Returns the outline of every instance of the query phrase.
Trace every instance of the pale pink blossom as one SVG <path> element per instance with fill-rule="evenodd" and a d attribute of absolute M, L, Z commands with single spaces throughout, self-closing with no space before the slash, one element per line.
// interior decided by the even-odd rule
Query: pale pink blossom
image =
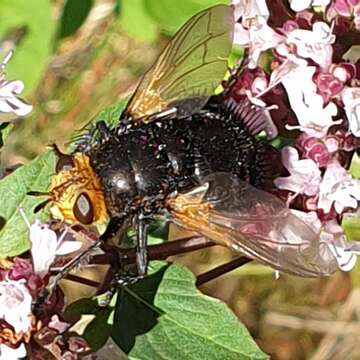
<path fill-rule="evenodd" d="M 62 235 L 58 238 L 55 232 L 49 228 L 49 225 L 40 223 L 39 221 L 35 221 L 35 223 L 30 226 L 30 233 L 31 249 L 34 271 L 36 274 L 42 277 L 47 274 L 51 265 L 54 261 L 56 256 L 61 255 L 65 255 L 76 251 L 80 249 L 82 245 L 80 241 L 65 241 L 66 229 Z"/>
<path fill-rule="evenodd" d="M 322 224 L 315 211 L 305 212 L 297 210 L 291 209 L 291 212 L 308 225 L 315 233 L 319 234 L 319 240 L 321 244 L 326 244 L 331 253 L 335 258 L 340 270 L 345 271 L 351 271 L 355 265 L 357 260 L 356 253 L 351 250 L 351 243 L 348 242 L 341 226 L 334 220 Z M 326 252 L 326 248 L 322 246 L 318 249 L 321 251 Z M 328 251 L 326 256 L 329 256 Z"/>
<path fill-rule="evenodd" d="M 356 263 L 357 259 L 357 254 L 350 249 L 352 243 L 348 242 L 341 226 L 337 222 L 336 220 L 332 220 L 327 222 L 323 225 L 323 230 L 321 234 L 321 240 L 327 242 L 330 249 L 333 253 L 340 269 L 347 272 L 352 270 Z"/>
<path fill-rule="evenodd" d="M 355 15 L 354 10 L 359 6 L 360 2 L 359 0 L 333 0 L 331 3 L 330 7 L 327 12 L 327 18 L 330 20 L 339 15 L 343 17 L 350 17 Z"/>
<path fill-rule="evenodd" d="M 20 360 L 26 358 L 27 353 L 26 350 L 25 346 L 22 342 L 17 348 L 13 348 L 8 346 L 4 344 L 0 344 L 0 359 L 9 360 Z"/>
<path fill-rule="evenodd" d="M 32 329 L 32 322 L 33 316 L 31 311 L 32 303 L 32 298 L 28 289 L 25 285 L 25 280 L 22 279 L 17 281 L 6 279 L 0 282 L 0 318 L 8 323 L 14 330 L 15 334 L 19 335 L 26 333 Z M 26 357 L 26 349 L 23 343 L 20 343 L 16 348 L 12 348 L 4 344 L 0 344 L 0 359 L 13 360 L 17 360 Z"/>
<path fill-rule="evenodd" d="M 360 137 L 360 87 L 345 87 L 341 94 L 341 98 L 344 104 L 345 108 L 346 115 L 349 123 L 349 129 L 355 137 Z"/>
<path fill-rule="evenodd" d="M 341 81 L 337 76 L 336 78 L 334 74 L 325 72 L 320 72 L 315 75 L 314 80 L 315 84 L 317 85 L 317 89 L 319 93 L 323 98 L 324 102 L 327 103 L 331 99 L 335 97 L 340 94 L 344 87 L 343 81 Z M 347 74 L 340 74 L 341 70 L 338 68 L 337 72 L 339 76 L 344 76 Z"/>
<path fill-rule="evenodd" d="M 312 6 L 314 7 L 318 6 L 325 7 L 329 4 L 331 0 L 289 0 L 291 9 L 294 11 L 298 12 L 306 9 Z"/>
<path fill-rule="evenodd" d="M 292 109 L 296 114 L 299 126 L 291 126 L 287 125 L 288 130 L 299 129 L 305 132 L 310 136 L 319 137 L 325 136 L 329 128 L 334 125 L 342 122 L 342 120 L 334 121 L 331 118 L 337 114 L 337 107 L 333 102 L 329 102 L 325 107 L 323 97 L 316 93 L 317 88 L 312 79 L 315 72 L 315 67 L 311 66 L 298 66 L 281 78 L 281 81 L 287 92 L 290 104 Z"/>
<path fill-rule="evenodd" d="M 4 72 L 3 72 L 7 63 L 10 59 L 12 55 L 12 52 L 10 52 L 3 61 L 0 65 L 0 112 L 7 113 L 13 113 L 18 116 L 25 116 L 29 114 L 32 110 L 32 106 L 28 104 L 23 100 L 18 97 L 22 92 L 24 88 L 23 82 L 18 80 L 16 81 L 7 81 Z M 0 120 L 1 122 L 1 115 Z"/>
<path fill-rule="evenodd" d="M 28 289 L 25 285 L 25 281 L 21 279 L 16 281 L 6 279 L 0 282 L 0 319 L 4 320 L 14 328 L 15 333 L 26 332 L 31 329 L 31 323 L 32 315 L 31 310 L 32 302 L 32 298 Z"/>
<path fill-rule="evenodd" d="M 313 137 L 309 137 L 304 134 L 298 138 L 296 146 L 301 150 L 302 156 L 311 159 L 316 162 L 319 168 L 323 168 L 327 165 L 330 160 L 330 153 L 328 149 L 326 144 L 321 139 Z"/>
<path fill-rule="evenodd" d="M 232 4 L 234 8 L 234 14 L 236 22 L 241 16 L 243 22 L 258 16 L 261 16 L 267 19 L 269 15 L 269 11 L 265 0 L 232 0 Z"/>
<path fill-rule="evenodd" d="M 287 37 L 287 43 L 296 45 L 296 52 L 298 56 L 311 59 L 323 69 L 328 69 L 332 62 L 333 49 L 331 44 L 335 43 L 335 35 L 332 34 L 332 29 L 324 22 L 317 22 L 313 24 L 312 30 L 296 29 L 290 32 Z"/>
<path fill-rule="evenodd" d="M 341 166 L 337 160 L 334 160 L 329 163 L 327 167 L 320 185 L 318 208 L 323 209 L 325 213 L 329 213 L 331 209 L 332 205 L 334 205 L 335 210 L 338 214 L 342 213 L 344 209 L 348 207 L 356 209 L 360 198 L 360 184 L 358 180 L 352 178 L 350 174 Z"/>
<path fill-rule="evenodd" d="M 280 189 L 289 190 L 297 194 L 304 194 L 308 196 L 313 196 L 318 193 L 321 180 L 321 172 L 315 162 L 310 159 L 299 159 L 299 155 L 296 149 L 292 147 L 287 146 L 282 149 L 282 160 L 283 164 L 290 174 L 290 176 L 284 177 L 280 177 L 274 180 L 274 184 Z"/>
<path fill-rule="evenodd" d="M 284 37 L 273 30 L 267 23 L 267 18 L 269 14 L 265 0 L 252 0 L 250 1 L 245 0 L 233 1 L 235 17 L 237 21 L 240 17 L 242 21 L 235 24 L 234 44 L 242 47 L 246 47 L 250 49 L 249 63 L 248 64 L 249 68 L 255 68 L 258 60 L 262 52 L 274 47 L 280 42 L 284 41 Z"/>
<path fill-rule="evenodd" d="M 315 233 L 319 233 L 322 227 L 321 221 L 318 217 L 317 212 L 313 211 L 306 212 L 294 209 L 290 209 L 292 213 L 300 219 L 310 227 Z"/>

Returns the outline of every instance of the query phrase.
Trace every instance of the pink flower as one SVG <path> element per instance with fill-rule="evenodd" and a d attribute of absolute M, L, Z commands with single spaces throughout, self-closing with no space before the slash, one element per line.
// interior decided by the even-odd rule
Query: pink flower
<path fill-rule="evenodd" d="M 266 0 L 232 0 L 232 4 L 234 8 L 234 14 L 236 22 L 240 17 L 243 18 L 243 21 L 247 21 L 258 16 L 261 16 L 265 18 L 269 17 L 269 11 L 267 7 Z"/>
<path fill-rule="evenodd" d="M 289 101 L 292 109 L 296 114 L 299 126 L 287 126 L 288 130 L 297 129 L 306 132 L 309 136 L 320 137 L 324 137 L 331 126 L 341 123 L 343 120 L 333 121 L 331 118 L 337 114 L 337 108 L 335 104 L 330 101 L 324 108 L 324 101 L 321 95 L 316 93 L 317 88 L 315 84 L 312 80 L 315 71 L 315 67 L 311 66 L 298 66 L 283 77 L 281 81 L 285 88 L 288 95 Z"/>
<path fill-rule="evenodd" d="M 354 8 L 360 3 L 359 0 L 333 0 L 328 11 L 327 15 L 330 20 L 334 17 L 338 15 L 345 17 L 351 17 L 353 14 Z"/>
<path fill-rule="evenodd" d="M 25 116 L 29 114 L 32 110 L 32 106 L 26 103 L 17 96 L 23 91 L 24 87 L 23 83 L 20 81 L 14 81 L 10 82 L 2 80 L 0 83 L 0 112 L 8 113 L 11 112 L 15 113 L 18 116 Z"/>
<path fill-rule="evenodd" d="M 17 257 L 12 267 L 8 271 L 7 275 L 10 280 L 18 280 L 22 279 L 26 281 L 27 288 L 28 288 L 33 298 L 35 299 L 45 286 L 43 279 L 38 275 L 34 273 L 33 267 L 32 263 L 28 260 Z"/>
<path fill-rule="evenodd" d="M 25 280 L 14 281 L 13 280 L 6 279 L 0 282 L 0 319 L 5 322 L 0 330 L 0 359 L 20 359 L 26 357 L 26 350 L 24 344 L 20 343 L 24 334 L 29 333 L 32 329 L 32 324 L 33 316 L 31 311 L 32 303 L 32 298 L 28 289 L 25 285 Z M 13 332 L 14 338 L 10 340 L 14 342 L 15 348 L 10 347 L 1 341 L 1 332 L 6 329 Z M 7 322 L 8 328 L 6 325 Z"/>
<path fill-rule="evenodd" d="M 26 288 L 24 280 L 12 281 L 14 280 L 5 280 L 0 282 L 0 319 L 4 320 L 13 327 L 16 333 L 25 332 L 31 329 L 31 314 L 32 298 L 27 287 Z"/>
<path fill-rule="evenodd" d="M 323 7 L 327 6 L 330 2 L 330 0 L 289 0 L 291 9 L 297 12 L 304 10 L 310 7 L 311 6 L 323 6 Z"/>
<path fill-rule="evenodd" d="M 241 23 L 236 23 L 235 27 L 234 44 L 238 45 L 241 47 L 246 47 L 250 49 L 249 62 L 248 64 L 249 68 L 255 68 L 258 60 L 261 53 L 275 46 L 280 42 L 284 40 L 284 37 L 280 35 L 267 25 L 267 21 L 266 19 L 269 14 L 265 1 L 256 0 L 247 1 L 245 0 L 241 1 L 232 1 L 235 8 L 235 18 L 236 20 L 241 17 Z"/>
<path fill-rule="evenodd" d="M 56 256 L 68 254 L 76 251 L 80 249 L 82 245 L 80 241 L 65 241 L 66 231 L 58 238 L 55 232 L 49 228 L 49 225 L 34 221 L 36 222 L 30 226 L 30 240 L 32 244 L 31 251 L 34 270 L 35 273 L 42 277 L 46 276 L 51 265 L 54 261 Z"/>
<path fill-rule="evenodd" d="M 327 147 L 324 142 L 317 138 L 307 136 L 304 134 L 299 137 L 297 142 L 297 146 L 301 151 L 303 156 L 307 158 L 311 159 L 316 162 L 317 165 L 321 168 L 326 167 L 330 159 L 330 154 Z"/>
<path fill-rule="evenodd" d="M 289 190 L 297 194 L 304 194 L 308 196 L 313 196 L 318 193 L 321 180 L 321 173 L 316 163 L 310 159 L 305 159 L 299 160 L 299 155 L 296 149 L 289 146 L 287 146 L 282 149 L 282 160 L 283 164 L 290 174 L 288 177 L 280 177 L 274 180 L 274 184 L 280 189 Z"/>
<path fill-rule="evenodd" d="M 360 137 L 360 87 L 345 87 L 341 94 L 341 98 L 344 104 L 345 108 L 346 115 L 349 123 L 349 129 L 355 137 Z"/>
<path fill-rule="evenodd" d="M 19 116 L 25 116 L 29 114 L 32 110 L 32 106 L 28 104 L 18 97 L 24 89 L 24 85 L 22 81 L 6 81 L 5 75 L 3 71 L 7 63 L 10 59 L 13 53 L 10 52 L 3 61 L 0 65 L 0 112 L 7 113 L 13 113 Z"/>
<path fill-rule="evenodd" d="M 313 24 L 313 31 L 300 29 L 296 29 L 289 33 L 287 37 L 287 43 L 296 45 L 296 51 L 298 56 L 311 59 L 323 69 L 328 69 L 332 62 L 332 58 L 333 50 L 331 44 L 335 43 L 335 35 L 332 34 L 332 30 L 325 22 L 317 22 Z"/>
<path fill-rule="evenodd" d="M 322 257 L 326 256 L 328 258 L 334 257 L 340 270 L 345 271 L 351 271 L 355 265 L 357 260 L 356 253 L 351 250 L 350 248 L 352 244 L 348 242 L 341 226 L 334 220 L 329 221 L 323 224 L 322 224 L 315 211 L 305 212 L 291 209 L 292 213 L 295 215 L 308 225 L 314 232 L 319 234 L 321 244 L 326 244 L 328 247 L 320 247 L 318 250 L 323 252 Z M 330 254 L 325 250 L 330 250 Z"/>
<path fill-rule="evenodd" d="M 323 98 L 324 102 L 326 103 L 332 98 L 338 95 L 342 90 L 344 86 L 342 81 L 341 81 L 331 73 L 319 73 L 315 75 L 314 80 L 315 84 L 317 85 L 317 89 L 319 93 Z"/>
<path fill-rule="evenodd" d="M 333 204 L 334 204 L 335 211 L 340 215 L 346 207 L 357 208 L 358 202 L 360 199 L 360 185 L 358 180 L 353 179 L 339 163 L 337 160 L 334 160 L 329 163 L 323 177 L 320 187 L 318 206 L 319 209 L 323 209 L 325 213 L 329 213 Z"/>
<path fill-rule="evenodd" d="M 333 65 L 330 68 L 331 73 L 338 79 L 343 83 L 346 84 L 350 82 L 354 77 L 356 77 L 357 72 L 355 64 L 353 64 L 348 62 L 344 62 L 339 64 Z"/>
<path fill-rule="evenodd" d="M 4 344 L 0 344 L 0 359 L 13 360 L 19 360 L 25 358 L 27 354 L 26 349 L 24 344 L 20 344 L 17 348 L 13 348 L 8 346 Z"/>

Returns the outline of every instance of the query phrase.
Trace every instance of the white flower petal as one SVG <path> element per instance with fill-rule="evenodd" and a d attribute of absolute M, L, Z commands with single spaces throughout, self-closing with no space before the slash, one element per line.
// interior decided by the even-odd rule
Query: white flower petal
<path fill-rule="evenodd" d="M 320 185 L 320 191 L 319 195 L 318 208 L 323 209 L 325 213 L 329 212 L 333 203 L 335 210 L 340 215 L 346 207 L 357 208 L 360 197 L 360 184 L 358 180 L 352 179 L 351 175 L 347 173 L 345 169 L 339 164 L 337 160 L 333 160 L 327 167 Z"/>
<path fill-rule="evenodd" d="M 352 270 L 356 264 L 357 258 L 352 252 L 348 250 L 332 244 L 328 244 L 328 246 L 334 255 L 338 263 L 340 269 L 347 272 Z"/>
<path fill-rule="evenodd" d="M 6 81 L 3 71 L 4 64 L 2 64 L 2 68 L 0 70 L 0 112 L 10 113 L 14 113 L 18 116 L 24 116 L 28 114 L 32 111 L 32 106 L 28 104 L 17 96 L 23 91 L 24 87 L 23 82 L 19 80 L 15 81 Z"/>
<path fill-rule="evenodd" d="M 300 56 L 304 58 L 310 58 L 324 69 L 326 69 L 332 64 L 332 59 L 333 49 L 331 45 L 335 42 L 335 35 L 332 34 L 332 29 L 324 22 L 317 22 L 313 24 L 312 31 L 301 29 L 295 29 L 288 34 L 287 43 L 296 45 L 297 53 Z"/>
<path fill-rule="evenodd" d="M 22 342 L 17 348 L 12 348 L 7 346 L 3 344 L 0 344 L 0 359 L 7 360 L 18 360 L 23 359 L 25 358 L 27 354 L 25 346 Z"/>
<path fill-rule="evenodd" d="M 284 86 L 287 93 L 292 110 L 295 112 L 299 125 L 294 127 L 287 126 L 288 129 L 300 129 L 305 132 L 310 136 L 319 137 L 325 136 L 329 128 L 334 125 L 341 123 L 343 121 L 333 121 L 331 118 L 337 114 L 337 108 L 335 104 L 330 101 L 324 108 L 324 102 L 322 96 L 316 93 L 316 86 L 312 79 L 315 72 L 315 67 L 311 66 L 298 66 L 284 76 L 281 81 Z"/>
<path fill-rule="evenodd" d="M 56 255 L 65 255 L 76 251 L 80 249 L 82 245 L 83 244 L 79 241 L 63 241 L 59 246 L 56 252 Z"/>
<path fill-rule="evenodd" d="M 241 23 L 237 23 L 235 27 L 234 44 L 243 47 L 247 47 L 250 49 L 249 54 L 249 67 L 254 68 L 256 67 L 258 59 L 262 52 L 275 46 L 279 43 L 285 40 L 285 38 L 276 32 L 269 26 L 267 24 L 267 18 L 269 14 L 265 0 L 242 0 L 238 1 L 233 1 L 235 18 L 236 22 L 241 16 Z"/>
<path fill-rule="evenodd" d="M 341 93 L 341 98 L 344 104 L 345 108 L 346 115 L 349 122 L 349 129 L 355 137 L 360 137 L 360 87 L 345 87 Z"/>
<path fill-rule="evenodd" d="M 32 298 L 23 280 L 14 281 L 12 280 L 4 280 L 0 282 L 0 319 L 3 319 L 11 325 L 12 325 L 16 333 L 28 331 L 31 327 L 31 314 Z"/>
<path fill-rule="evenodd" d="M 290 0 L 290 6 L 292 10 L 298 12 L 306 9 L 311 6 L 312 1 L 310 0 Z"/>
<path fill-rule="evenodd" d="M 49 229 L 48 225 L 42 224 L 37 221 L 30 227 L 30 240 L 32 244 L 31 251 L 33 263 L 34 271 L 37 274 L 42 277 L 46 275 L 49 269 L 55 258 L 58 244 L 57 236 L 53 230 Z"/>
<path fill-rule="evenodd" d="M 297 150 L 289 146 L 287 146 L 282 149 L 282 160 L 283 164 L 290 174 L 288 177 L 280 177 L 274 180 L 274 184 L 280 189 L 289 190 L 299 194 L 303 193 L 309 196 L 315 196 L 318 192 L 319 186 L 321 179 L 321 172 L 315 162 L 310 159 L 303 159 L 299 160 L 299 156 Z"/>

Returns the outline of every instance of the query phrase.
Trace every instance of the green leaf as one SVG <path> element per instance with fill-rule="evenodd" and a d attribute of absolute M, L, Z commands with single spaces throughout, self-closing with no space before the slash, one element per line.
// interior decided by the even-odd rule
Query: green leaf
<path fill-rule="evenodd" d="M 5 123 L 7 122 L 0 124 L 0 148 L 3 147 L 7 137 L 8 137 L 13 127 L 13 124 L 11 123 Z"/>
<path fill-rule="evenodd" d="M 112 317 L 116 300 L 116 295 L 113 298 L 107 306 L 102 306 L 101 303 L 103 300 L 104 296 L 99 296 L 91 299 L 81 299 L 73 303 L 67 307 L 64 314 L 65 320 L 71 323 L 80 322 L 82 317 L 86 316 L 93 315 L 81 331 L 81 335 L 88 343 L 91 347 L 93 351 L 96 351 L 104 345 L 110 336 L 112 325 Z M 81 324 L 75 325 L 75 329 L 82 326 Z"/>
<path fill-rule="evenodd" d="M 260 350 L 250 336 L 247 330 L 225 304 L 220 301 L 204 295 L 195 288 L 195 279 L 192 273 L 182 267 L 173 265 L 169 266 L 161 262 L 152 262 L 150 266 L 151 274 L 143 280 L 129 287 L 124 287 L 118 297 L 114 319 L 114 324 L 112 336 L 117 344 L 125 351 L 129 353 L 129 358 L 138 360 L 167 359 L 178 360 L 189 359 L 203 359 L 210 360 L 225 359 L 229 360 L 254 359 L 268 359 L 267 355 Z"/>
<path fill-rule="evenodd" d="M 119 122 L 120 116 L 124 109 L 127 101 L 125 100 L 118 103 L 108 107 L 102 111 L 93 119 L 81 130 L 75 134 L 74 140 L 70 141 L 69 152 L 74 151 L 78 143 L 82 141 L 82 135 L 85 135 L 95 129 L 97 123 L 104 121 L 110 129 L 114 128 Z M 95 133 L 92 137 L 92 141 L 96 141 L 98 134 Z"/>
<path fill-rule="evenodd" d="M 0 208 L 0 218 L 4 218 L 6 222 L 0 231 L 0 258 L 19 255 L 29 249 L 29 232 L 24 220 L 20 214 L 17 208 L 22 207 L 30 223 L 31 223 L 37 218 L 47 219 L 48 215 L 44 211 L 40 215 L 33 212 L 35 206 L 40 202 L 45 200 L 26 195 L 30 191 L 47 191 L 51 177 L 54 172 L 54 162 L 55 158 L 53 152 L 48 151 L 25 166 L 21 167 L 0 181 L 0 197 L 2 204 Z"/>
<path fill-rule="evenodd" d="M 353 178 L 360 179 L 360 159 L 359 155 L 355 152 L 353 155 L 351 163 L 350 168 L 349 170 Z"/>
<path fill-rule="evenodd" d="M 110 128 L 114 128 L 119 122 L 120 116 L 124 109 L 127 103 L 127 99 L 116 104 L 110 106 L 100 112 L 92 122 L 92 124 L 95 124 L 100 121 L 104 121 Z"/>
<path fill-rule="evenodd" d="M 143 0 L 134 0 L 130 1 L 123 1 L 121 5 L 120 16 L 119 23 L 124 31 L 128 33 L 129 36 L 134 38 L 140 41 L 151 43 L 155 41 L 157 37 L 157 27 L 154 21 L 148 14 L 144 6 Z"/>
<path fill-rule="evenodd" d="M 144 5 L 149 15 L 158 23 L 162 30 L 169 34 L 172 34 L 192 16 L 200 11 L 217 4 L 229 4 L 230 0 L 185 0 L 176 2 L 176 7 L 173 0 L 157 0 L 155 1 L 143 0 Z"/>
<path fill-rule="evenodd" d="M 58 35 L 59 38 L 64 38 L 73 35 L 83 23 L 84 23 L 90 12 L 90 11 L 94 4 L 94 0 L 67 0 L 64 5 L 60 20 Z"/>
<path fill-rule="evenodd" d="M 25 84 L 25 90 L 28 94 L 38 83 L 51 53 L 51 45 L 55 27 L 55 23 L 51 17 L 51 2 L 47 0 L 0 0 L 0 38 L 6 37 L 11 33 L 21 28 L 25 29 L 25 35 L 16 48 L 15 54 L 7 66 L 6 71 L 8 75 L 8 79 L 22 80 Z"/>
<path fill-rule="evenodd" d="M 347 215 L 349 216 L 344 216 L 341 224 L 348 240 L 353 240 L 357 241 L 360 237 L 360 218 L 357 216 L 352 216 L 352 214 Z"/>

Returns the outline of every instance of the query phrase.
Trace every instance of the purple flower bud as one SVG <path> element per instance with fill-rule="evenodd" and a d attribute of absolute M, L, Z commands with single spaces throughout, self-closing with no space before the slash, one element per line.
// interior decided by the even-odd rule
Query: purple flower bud
<path fill-rule="evenodd" d="M 321 168 L 326 167 L 331 157 L 326 145 L 318 138 L 313 137 L 309 137 L 305 134 L 302 134 L 298 139 L 297 143 L 297 147 L 301 152 L 303 157 L 308 158 L 314 161 Z"/>
<path fill-rule="evenodd" d="M 342 90 L 344 86 L 344 84 L 336 77 L 333 74 L 320 72 L 320 73 L 315 74 L 313 80 L 317 86 L 317 91 L 323 98 L 325 103 L 328 103 L 330 99 L 338 95 Z"/>
<path fill-rule="evenodd" d="M 81 353 L 89 351 L 90 349 L 89 345 L 87 343 L 84 338 L 73 336 L 68 339 L 69 350 L 72 352 L 77 353 Z"/>
<path fill-rule="evenodd" d="M 347 85 L 349 85 L 351 80 L 352 79 L 356 77 L 357 72 L 356 65 L 348 62 L 344 62 L 335 65 L 330 69 L 333 75 L 337 78 L 343 83 Z"/>

